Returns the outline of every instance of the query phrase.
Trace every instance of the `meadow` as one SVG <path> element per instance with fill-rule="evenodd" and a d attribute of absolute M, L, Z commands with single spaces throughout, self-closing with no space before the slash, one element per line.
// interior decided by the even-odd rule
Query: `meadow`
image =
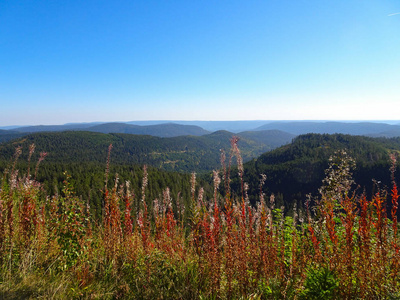
<path fill-rule="evenodd" d="M 147 169 L 144 165 L 141 188 L 134 191 L 129 182 L 119 182 L 118 174 L 108 174 L 112 150 L 110 145 L 105 166 L 105 178 L 101 218 L 94 218 L 90 213 L 90 205 L 75 194 L 70 177 L 66 172 L 62 192 L 48 196 L 35 177 L 45 156 L 43 152 L 35 165 L 31 160 L 36 146 L 30 147 L 26 174 L 18 174 L 17 162 L 22 150 L 18 147 L 9 168 L 3 173 L 0 194 L 0 299 L 252 299 L 400 299 L 400 248 L 398 228 L 398 193 L 395 170 L 397 163 L 395 154 L 391 155 L 392 166 L 390 170 L 392 185 L 387 191 L 376 183 L 372 197 L 354 189 L 351 173 L 355 161 L 343 151 L 338 151 L 331 159 L 318 198 L 305 198 L 305 209 L 295 209 L 287 216 L 283 207 L 276 207 L 273 195 L 264 195 L 263 186 L 268 174 L 260 174 L 258 203 L 251 205 L 247 194 L 249 187 L 243 180 L 244 171 L 242 158 L 236 139 L 232 138 L 230 154 L 221 153 L 221 171 L 213 171 L 213 195 L 209 196 L 197 182 L 195 172 L 191 177 L 190 199 L 172 198 L 168 186 L 157 199 L 149 199 Z M 239 191 L 231 191 L 231 176 L 234 172 L 239 179 Z M 114 184 L 110 186 L 108 177 L 113 177 Z M 234 159 L 237 167 L 231 167 Z"/>

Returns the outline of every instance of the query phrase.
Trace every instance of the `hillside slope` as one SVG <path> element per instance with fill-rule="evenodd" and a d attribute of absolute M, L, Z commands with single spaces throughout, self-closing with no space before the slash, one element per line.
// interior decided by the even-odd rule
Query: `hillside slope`
<path fill-rule="evenodd" d="M 297 135 L 310 133 L 329 134 L 334 134 L 339 133 L 343 134 L 360 135 L 388 136 L 387 132 L 393 136 L 398 133 L 400 129 L 400 125 L 392 125 L 384 123 L 372 122 L 335 122 L 331 121 L 327 122 L 317 121 L 289 121 L 287 122 L 272 122 L 259 127 L 254 130 L 280 130 Z"/>
<path fill-rule="evenodd" d="M 299 136 L 290 144 L 286 145 L 262 155 L 258 158 L 245 164 L 245 180 L 253 188 L 250 192 L 253 196 L 258 194 L 257 190 L 260 174 L 267 174 L 265 189 L 266 194 L 275 193 L 279 205 L 285 204 L 286 207 L 291 207 L 295 202 L 301 206 L 306 199 L 306 195 L 310 193 L 315 196 L 319 195 L 318 189 L 322 186 L 322 181 L 325 176 L 324 170 L 328 167 L 329 158 L 335 151 L 344 149 L 356 162 L 356 168 L 352 171 L 356 183 L 355 188 L 358 184 L 361 192 L 365 187 L 367 192 L 371 192 L 373 185 L 373 179 L 380 181 L 382 185 L 390 186 L 389 153 L 393 151 L 397 153 L 400 149 L 400 138 L 387 139 L 383 138 L 374 138 L 336 134 L 332 135 L 322 134 L 309 134 Z M 257 197 L 251 199 L 255 201 Z"/>
<path fill-rule="evenodd" d="M 2 158 L 10 159 L 14 153 L 16 145 L 22 145 L 24 154 L 27 159 L 28 148 L 30 144 L 35 143 L 37 152 L 44 151 L 49 153 L 45 161 L 62 163 L 85 162 L 92 162 L 104 164 L 108 145 L 113 143 L 112 162 L 118 164 L 147 164 L 164 170 L 184 172 L 200 172 L 209 171 L 220 167 L 220 149 L 230 152 L 230 139 L 234 135 L 226 131 L 220 131 L 202 136 L 183 136 L 168 138 L 163 138 L 146 135 L 137 135 L 117 133 L 108 134 L 88 132 L 65 131 L 67 132 L 52 132 L 31 134 L 17 140 L 0 145 L 0 154 Z M 240 137 L 239 145 L 245 162 L 265 152 L 290 141 L 293 136 L 282 132 L 282 136 L 276 133 L 260 132 L 259 140 L 249 138 L 247 133 Z"/>
<path fill-rule="evenodd" d="M 171 123 L 167 123 L 154 125 L 141 126 L 122 123 L 107 123 L 85 129 L 88 131 L 104 133 L 122 133 L 142 135 L 150 135 L 160 137 L 173 137 L 191 135 L 196 136 L 200 136 L 211 133 L 198 126 L 190 125 L 183 125 Z"/>
<path fill-rule="evenodd" d="M 123 133 L 143 135 L 149 135 L 161 137 L 171 137 L 187 135 L 201 136 L 210 133 L 210 132 L 198 126 L 190 125 L 185 125 L 170 123 L 142 126 L 123 123 L 119 122 L 113 123 L 82 123 L 59 125 L 44 125 L 20 127 L 13 129 L 13 131 L 27 134 L 41 132 L 50 132 L 73 131 L 87 131 L 105 133 Z"/>

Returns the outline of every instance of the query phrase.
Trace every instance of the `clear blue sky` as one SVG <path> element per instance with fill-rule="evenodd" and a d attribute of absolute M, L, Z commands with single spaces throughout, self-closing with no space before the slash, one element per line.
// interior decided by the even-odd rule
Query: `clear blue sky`
<path fill-rule="evenodd" d="M 400 1 L 337 0 L 193 1 L 126 1 L 78 0 L 58 1 L 15 0 L 11 1 L 0 1 L 0 125 L 59 124 L 70 122 L 154 120 L 287 120 L 337 120 L 400 119 Z"/>

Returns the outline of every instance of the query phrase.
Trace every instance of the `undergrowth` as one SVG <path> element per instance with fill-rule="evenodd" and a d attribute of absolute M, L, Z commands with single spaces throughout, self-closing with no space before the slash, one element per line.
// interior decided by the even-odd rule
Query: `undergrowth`
<path fill-rule="evenodd" d="M 103 218 L 97 221 L 90 216 L 88 205 L 75 195 L 66 173 L 62 195 L 47 196 L 29 171 L 23 177 L 18 174 L 16 163 L 21 151 L 19 147 L 8 170 L 4 173 L 0 193 L 0 299 L 9 299 L 249 299 L 394 299 L 400 296 L 399 264 L 400 260 L 397 216 L 398 192 L 394 174 L 396 159 L 392 156 L 392 186 L 390 192 L 377 187 L 372 199 L 354 192 L 351 172 L 354 162 L 344 151 L 337 152 L 331 159 L 316 205 L 303 211 L 294 210 L 293 216 L 284 216 L 282 207 L 275 207 L 274 196 L 266 197 L 262 191 L 266 176 L 261 174 L 259 202 L 256 207 L 250 205 L 247 194 L 248 186 L 242 180 L 244 170 L 236 139 L 232 139 L 232 150 L 227 160 L 222 152 L 222 172 L 214 171 L 214 193 L 212 199 L 206 199 L 202 188 L 196 190 L 196 175 L 192 173 L 190 206 L 180 198 L 172 200 L 168 187 L 158 199 L 145 199 L 148 186 L 147 171 L 145 167 L 141 190 L 136 195 L 128 182 L 120 183 L 116 174 L 114 187 L 104 186 Z M 230 181 L 231 161 L 237 157 L 242 196 L 238 199 L 231 196 Z M 110 146 L 107 160 L 106 177 L 107 182 L 111 150 Z M 220 194 L 219 186 L 224 183 L 225 196 Z M 34 151 L 33 144 L 30 149 L 29 164 Z M 391 212 L 386 209 L 388 200 L 391 202 Z M 133 207 L 138 208 L 138 214 L 133 214 Z M 46 155 L 41 154 L 39 163 Z"/>

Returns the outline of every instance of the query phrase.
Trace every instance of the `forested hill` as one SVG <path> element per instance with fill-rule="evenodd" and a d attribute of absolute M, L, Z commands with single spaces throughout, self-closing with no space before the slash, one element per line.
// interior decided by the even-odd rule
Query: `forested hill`
<path fill-rule="evenodd" d="M 29 149 L 30 145 L 35 144 L 36 148 L 32 160 L 31 174 L 32 174 L 40 152 L 47 152 L 47 156 L 40 166 L 37 178 L 42 183 L 46 192 L 51 195 L 59 192 L 65 179 L 64 170 L 71 174 L 71 182 L 77 194 L 85 200 L 90 199 L 91 206 L 94 214 L 99 215 L 101 211 L 102 191 L 104 186 L 106 162 L 108 147 L 112 144 L 109 184 L 112 185 L 115 173 L 119 174 L 120 182 L 130 181 L 136 193 L 140 190 L 140 186 L 143 174 L 142 168 L 145 164 L 149 166 L 149 177 L 148 198 L 153 200 L 162 194 L 162 190 L 169 186 L 174 199 L 180 195 L 187 198 L 190 190 L 190 172 L 204 172 L 220 168 L 220 149 L 230 152 L 230 140 L 234 134 L 226 131 L 220 131 L 207 135 L 198 137 L 192 136 L 183 136 L 171 138 L 162 138 L 144 135 L 120 134 L 107 134 L 91 132 L 83 132 L 68 131 L 62 132 L 35 133 L 0 145 L 0 175 L 10 165 L 17 146 L 22 146 L 22 153 L 16 166 L 21 176 L 26 175 Z M 239 142 L 244 159 L 248 160 L 266 151 L 280 146 L 282 142 L 289 142 L 293 136 L 289 134 L 273 131 L 269 132 L 261 132 L 257 140 L 246 138 L 251 133 L 244 133 Z M 171 173 L 171 171 L 183 171 L 188 174 Z M 207 187 L 207 181 L 199 184 Z"/>
<path fill-rule="evenodd" d="M 29 145 L 35 143 L 37 152 L 44 151 L 48 153 L 45 161 L 61 163 L 74 163 L 93 162 L 103 164 L 105 163 L 107 149 L 109 144 L 113 145 L 111 159 L 114 164 L 136 164 L 140 165 L 147 164 L 164 170 L 184 172 L 200 172 L 209 171 L 220 167 L 220 149 L 230 152 L 230 140 L 234 134 L 226 131 L 219 131 L 205 136 L 182 136 L 170 138 L 162 138 L 145 135 L 119 134 L 108 134 L 89 132 L 80 132 L 68 131 L 66 132 L 52 132 L 31 134 L 19 139 L 0 145 L 0 157 L 7 160 L 11 158 L 17 145 L 22 145 L 24 154 L 27 159 Z M 261 154 L 291 141 L 293 136 L 286 133 L 274 131 L 258 132 L 258 138 L 254 138 L 248 133 L 243 133 L 240 139 L 239 144 L 244 160 L 247 161 Z"/>
<path fill-rule="evenodd" d="M 148 163 L 148 180 L 149 184 L 146 191 L 147 198 L 152 200 L 159 198 L 165 188 L 170 188 L 172 198 L 176 200 L 178 196 L 186 199 L 190 199 L 190 174 L 184 174 L 157 169 L 151 166 L 152 160 L 146 159 L 147 151 L 153 151 L 151 147 L 160 147 L 156 142 L 163 139 L 147 136 L 139 136 L 120 134 L 105 134 L 89 132 L 70 132 L 37 133 L 29 135 L 0 145 L 0 174 L 7 176 L 6 168 L 11 171 L 15 150 L 18 146 L 22 146 L 22 152 L 15 166 L 20 177 L 27 175 L 29 146 L 35 144 L 36 148 L 32 158 L 32 162 L 30 168 L 32 177 L 41 182 L 44 192 L 50 196 L 61 192 L 66 176 L 65 171 L 71 176 L 70 181 L 76 194 L 89 203 L 93 214 L 98 217 L 101 213 L 105 180 L 106 161 L 109 144 L 113 144 L 109 171 L 108 184 L 111 188 L 117 175 L 121 184 L 128 180 L 137 199 L 141 197 L 141 186 L 143 178 L 143 165 Z M 41 152 L 47 152 L 47 156 L 40 165 L 36 176 L 36 165 Z"/>
<path fill-rule="evenodd" d="M 324 134 L 308 134 L 299 136 L 290 144 L 286 145 L 262 155 L 258 158 L 245 164 L 245 180 L 251 188 L 250 193 L 253 197 L 254 202 L 257 198 L 260 174 L 267 174 L 267 179 L 264 189 L 267 195 L 274 193 L 278 204 L 291 207 L 295 201 L 298 205 L 302 205 L 306 199 L 306 195 L 310 193 L 314 196 L 319 196 L 318 189 L 322 186 L 322 181 L 325 176 L 324 170 L 328 167 L 329 158 L 335 151 L 344 149 L 356 162 L 356 167 L 352 172 L 356 185 L 360 186 L 360 193 L 365 188 L 367 192 L 371 192 L 373 185 L 372 179 L 380 181 L 382 186 L 390 186 L 389 157 L 389 152 L 400 152 L 400 138 L 374 138 L 337 134 L 332 135 Z M 397 173 L 399 179 L 400 173 Z"/>
<path fill-rule="evenodd" d="M 173 123 L 166 123 L 143 126 L 129 124 L 117 122 L 112 123 L 89 123 L 85 124 L 83 123 L 59 125 L 45 125 L 21 127 L 14 128 L 14 131 L 27 134 L 29 133 L 46 132 L 77 131 L 87 131 L 105 133 L 124 133 L 156 136 L 161 137 L 171 137 L 187 135 L 201 136 L 210 133 L 210 132 L 198 126 L 177 124 Z"/>
<path fill-rule="evenodd" d="M 11 130 L 1 130 L 0 128 L 0 144 L 4 142 L 6 142 L 26 135 L 27 134 Z"/>
<path fill-rule="evenodd" d="M 35 143 L 36 150 L 32 160 L 37 161 L 38 153 L 44 151 L 49 153 L 39 169 L 38 179 L 45 184 L 46 189 L 54 194 L 54 188 L 60 188 L 64 179 L 63 171 L 67 170 L 71 175 L 78 194 L 90 199 L 97 208 L 101 199 L 100 191 L 104 183 L 104 173 L 108 146 L 112 143 L 110 174 L 119 173 L 121 180 L 131 180 L 140 190 L 141 169 L 144 164 L 155 167 L 149 192 L 155 197 L 166 187 L 175 188 L 175 192 L 190 189 L 187 175 L 182 175 L 165 171 L 205 172 L 220 168 L 220 148 L 229 153 L 231 133 L 224 130 L 200 137 L 186 136 L 171 138 L 161 138 L 150 136 L 123 134 L 106 134 L 90 132 L 69 132 L 36 133 L 0 145 L 0 174 L 9 165 L 18 144 L 22 146 L 22 153 L 17 166 L 23 175 L 28 155 L 28 146 Z M 388 154 L 393 151 L 400 151 L 400 138 L 374 138 L 337 134 L 333 135 L 310 134 L 298 136 L 293 142 L 271 151 L 267 152 L 287 140 L 281 138 L 285 133 L 274 131 L 266 131 L 256 136 L 251 132 L 242 133 L 238 144 L 244 159 L 249 161 L 245 165 L 244 181 L 250 184 L 249 194 L 253 202 L 258 199 L 260 174 L 267 174 L 267 180 L 263 189 L 266 195 L 275 194 L 278 206 L 284 204 L 289 210 L 296 201 L 301 207 L 309 193 L 317 196 L 325 175 L 324 171 L 328 166 L 328 159 L 335 151 L 343 149 L 356 160 L 356 167 L 353 171 L 355 182 L 361 186 L 360 191 L 365 188 L 369 193 L 373 186 L 372 178 L 380 181 L 382 185 L 390 185 L 389 159 Z M 233 175 L 232 191 L 240 191 L 237 175 Z M 257 159 L 249 160 L 259 155 Z M 293 136 L 287 135 L 287 139 Z"/>
<path fill-rule="evenodd" d="M 191 135 L 196 136 L 200 136 L 211 133 L 207 131 L 200 127 L 192 125 L 183 125 L 171 123 L 158 124 L 154 125 L 143 126 L 133 125 L 122 123 L 107 123 L 105 124 L 101 124 L 87 129 L 88 131 L 104 133 L 124 133 L 140 135 L 150 135 L 160 137 L 173 137 Z"/>
<path fill-rule="evenodd" d="M 288 121 L 286 122 L 273 122 L 265 124 L 253 130 L 255 131 L 260 130 L 267 130 L 276 129 L 298 135 L 310 133 L 329 134 L 334 134 L 338 133 L 342 134 L 359 135 L 378 137 L 392 137 L 399 136 L 400 132 L 400 128 L 399 124 L 391 124 L 375 122 L 335 122 L 331 121 L 327 122 L 319 121 Z"/>

